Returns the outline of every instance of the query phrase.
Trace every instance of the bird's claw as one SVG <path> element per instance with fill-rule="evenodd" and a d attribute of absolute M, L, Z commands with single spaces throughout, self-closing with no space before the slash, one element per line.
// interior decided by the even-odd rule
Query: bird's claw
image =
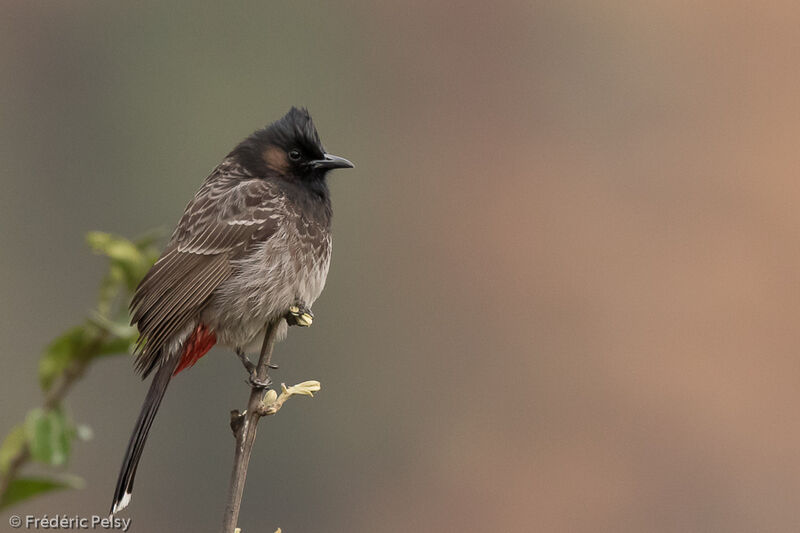
<path fill-rule="evenodd" d="M 257 389 L 265 389 L 269 387 L 272 383 L 271 379 L 268 376 L 266 379 L 262 380 L 258 378 L 257 374 L 254 370 L 253 372 L 251 372 L 247 382 L 252 388 Z"/>
<path fill-rule="evenodd" d="M 272 383 L 269 377 L 263 380 L 258 378 L 257 366 L 251 362 L 242 350 L 236 350 L 236 353 L 249 375 L 248 379 L 246 381 L 252 388 L 261 389 L 267 389 Z M 274 364 L 267 364 L 268 368 L 277 370 L 278 366 Z"/>
<path fill-rule="evenodd" d="M 312 325 L 314 316 L 310 309 L 301 303 L 299 303 L 289 307 L 289 309 L 285 317 L 289 325 L 292 326 L 308 327 Z"/>

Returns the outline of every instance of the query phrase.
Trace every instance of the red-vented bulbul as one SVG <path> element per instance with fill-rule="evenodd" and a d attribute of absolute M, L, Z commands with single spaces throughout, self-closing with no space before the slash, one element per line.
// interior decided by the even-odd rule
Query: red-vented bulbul
<path fill-rule="evenodd" d="M 129 503 L 137 468 L 149 430 L 171 378 L 185 368 L 190 367 L 216 343 L 233 348 L 252 372 L 245 353 L 258 351 L 268 323 L 280 321 L 280 338 L 286 334 L 287 324 L 310 325 L 310 308 L 324 287 L 331 255 L 331 203 L 325 174 L 332 169 L 353 167 L 349 160 L 326 153 L 307 110 L 292 108 L 284 117 L 245 139 L 212 171 L 188 205 L 162 255 L 140 283 L 131 302 L 132 321 L 141 333 L 136 349 L 136 368 L 144 377 L 156 371 L 128 445 L 115 490 L 111 513 L 116 513 Z"/>

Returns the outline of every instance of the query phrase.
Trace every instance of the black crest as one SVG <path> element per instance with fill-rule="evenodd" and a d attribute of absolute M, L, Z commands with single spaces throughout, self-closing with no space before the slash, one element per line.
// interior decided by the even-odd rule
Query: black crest
<path fill-rule="evenodd" d="M 297 148 L 304 149 L 307 154 L 320 158 L 325 154 L 318 133 L 311 117 L 305 108 L 292 107 L 286 115 L 266 128 L 264 132 L 274 143 L 286 149 Z"/>
<path fill-rule="evenodd" d="M 303 108 L 292 107 L 282 118 L 255 132 L 237 146 L 230 155 L 235 157 L 249 170 L 257 175 L 266 171 L 262 155 L 265 148 L 271 145 L 277 146 L 287 151 L 297 148 L 312 158 L 322 158 L 325 152 L 312 119 L 307 109 Z"/>

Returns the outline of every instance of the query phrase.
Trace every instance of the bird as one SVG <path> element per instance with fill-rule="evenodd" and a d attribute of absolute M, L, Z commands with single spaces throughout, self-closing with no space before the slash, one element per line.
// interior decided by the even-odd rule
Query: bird
<path fill-rule="evenodd" d="M 131 323 L 140 331 L 134 350 L 136 371 L 144 378 L 154 374 L 126 450 L 114 493 L 110 514 L 118 513 L 130 503 L 135 475 L 152 423 L 172 377 L 193 365 L 216 344 L 232 348 L 250 373 L 250 385 L 264 388 L 270 384 L 260 382 L 246 354 L 257 353 L 269 324 L 277 323 L 278 339 L 285 337 L 289 325 L 309 326 L 313 319 L 311 307 L 324 288 L 331 258 L 331 199 L 326 175 L 333 169 L 354 167 L 350 160 L 326 153 L 308 109 L 292 107 L 282 118 L 251 134 L 234 148 L 207 177 L 185 209 L 162 254 L 140 282 L 130 303 Z"/>

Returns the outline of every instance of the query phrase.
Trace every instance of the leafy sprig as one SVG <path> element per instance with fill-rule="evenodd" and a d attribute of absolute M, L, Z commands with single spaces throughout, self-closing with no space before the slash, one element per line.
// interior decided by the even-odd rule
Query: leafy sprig
<path fill-rule="evenodd" d="M 63 474 L 76 440 L 85 440 L 91 437 L 91 428 L 73 421 L 63 402 L 67 394 L 92 363 L 104 357 L 129 353 L 138 337 L 137 330 L 129 325 L 127 304 L 138 283 L 159 256 L 155 243 L 158 237 L 155 232 L 134 241 L 103 232 L 90 232 L 87 236 L 87 243 L 94 252 L 109 258 L 109 267 L 100 284 L 97 304 L 80 325 L 70 328 L 48 344 L 39 360 L 38 377 L 44 397 L 42 406 L 30 410 L 22 422 L 11 429 L 0 446 L 0 509 L 45 493 L 66 488 L 80 488 L 84 483 L 78 476 Z M 29 462 L 44 465 L 48 471 L 47 475 L 23 476 L 19 472 Z"/>

